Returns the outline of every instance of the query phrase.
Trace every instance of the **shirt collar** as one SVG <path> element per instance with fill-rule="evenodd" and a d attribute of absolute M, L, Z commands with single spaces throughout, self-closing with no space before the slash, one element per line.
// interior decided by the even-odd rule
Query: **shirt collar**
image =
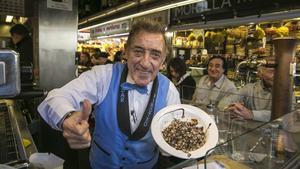
<path fill-rule="evenodd" d="M 215 87 L 219 89 L 220 89 L 223 83 L 225 76 L 223 75 L 214 83 L 213 87 Z M 210 78 L 209 80 L 209 76 L 207 76 L 206 83 L 208 86 L 212 86 L 211 83 Z"/>
<path fill-rule="evenodd" d="M 264 80 L 260 80 L 261 85 L 263 89 L 263 90 L 271 92 L 272 90 L 272 88 L 268 87 L 266 87 L 263 81 Z"/>

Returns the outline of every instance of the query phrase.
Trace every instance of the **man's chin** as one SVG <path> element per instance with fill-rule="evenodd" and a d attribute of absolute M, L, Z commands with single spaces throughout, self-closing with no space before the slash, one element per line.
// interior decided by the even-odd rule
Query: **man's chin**
<path fill-rule="evenodd" d="M 148 81 L 139 81 L 135 83 L 140 86 L 144 86 L 148 85 L 151 81 L 147 80 Z"/>
<path fill-rule="evenodd" d="M 149 84 L 152 80 L 149 78 L 139 78 L 135 81 L 135 83 L 140 86 L 145 86 Z"/>

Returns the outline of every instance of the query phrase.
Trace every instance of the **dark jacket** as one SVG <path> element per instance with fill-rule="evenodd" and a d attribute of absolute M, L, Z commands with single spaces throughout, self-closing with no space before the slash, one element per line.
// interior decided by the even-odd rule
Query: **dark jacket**
<path fill-rule="evenodd" d="M 16 44 L 16 49 L 18 53 L 19 51 L 20 56 L 20 60 L 21 66 L 29 66 L 33 64 L 33 45 L 32 38 L 29 36 L 25 36 L 21 41 Z"/>
<path fill-rule="evenodd" d="M 32 83 L 33 77 L 33 71 L 32 73 L 33 67 L 32 68 L 33 62 L 33 42 L 31 37 L 29 36 L 25 36 L 21 41 L 16 44 L 16 50 L 20 55 L 21 76 L 21 83 Z M 32 69 L 24 69 L 24 66 L 31 66 Z"/>
<path fill-rule="evenodd" d="M 178 88 L 181 98 L 184 99 L 191 100 L 195 90 L 196 84 L 196 83 L 192 76 L 187 76 L 181 83 L 176 85 L 177 89 Z"/>

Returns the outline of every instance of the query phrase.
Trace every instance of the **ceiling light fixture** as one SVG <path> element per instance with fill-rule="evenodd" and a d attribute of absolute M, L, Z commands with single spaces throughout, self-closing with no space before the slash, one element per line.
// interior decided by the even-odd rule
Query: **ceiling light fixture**
<path fill-rule="evenodd" d="M 130 7 L 137 4 L 137 2 L 132 2 L 123 6 L 121 6 L 117 8 L 110 10 L 104 11 L 104 13 L 93 17 L 91 18 L 89 18 L 79 23 L 79 25 L 86 23 L 86 22 L 94 20 L 108 15 L 122 10 Z"/>
<path fill-rule="evenodd" d="M 11 23 L 13 19 L 13 16 L 9 15 L 7 15 L 5 21 L 6 22 Z"/>
<path fill-rule="evenodd" d="M 96 38 L 99 39 L 112 38 L 116 37 L 127 36 L 130 34 L 128 33 L 120 33 L 120 34 L 106 35 L 98 37 Z"/>
<path fill-rule="evenodd" d="M 177 7 L 186 5 L 198 2 L 205 1 L 203 0 L 186 0 L 176 3 L 170 4 L 156 8 L 148 10 L 138 13 L 134 14 L 119 18 L 115 19 L 105 22 L 103 22 L 99 24 L 94 25 L 79 29 L 79 31 L 87 29 L 89 29 L 93 28 L 107 24 L 121 21 L 136 17 L 137 17 L 149 14 L 156 12 L 165 11 L 163 10 L 171 9 Z M 80 22 L 79 26 L 81 24 Z"/>

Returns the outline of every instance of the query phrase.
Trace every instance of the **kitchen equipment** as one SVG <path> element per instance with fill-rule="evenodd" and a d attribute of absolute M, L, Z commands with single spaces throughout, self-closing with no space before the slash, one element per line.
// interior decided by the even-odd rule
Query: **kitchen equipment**
<path fill-rule="evenodd" d="M 12 50 L 5 49 L 1 49 L 0 52 L 0 98 L 10 98 L 14 97 L 20 93 L 20 73 L 19 58 L 19 54 Z"/>

